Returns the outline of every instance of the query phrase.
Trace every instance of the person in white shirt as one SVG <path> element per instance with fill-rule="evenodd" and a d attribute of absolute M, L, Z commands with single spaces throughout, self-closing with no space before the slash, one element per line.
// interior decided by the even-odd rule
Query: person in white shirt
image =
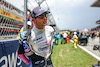
<path fill-rule="evenodd" d="M 64 41 L 63 39 L 64 43 L 65 45 L 66 43 L 66 39 L 67 35 L 65 31 L 63 35 Z"/>

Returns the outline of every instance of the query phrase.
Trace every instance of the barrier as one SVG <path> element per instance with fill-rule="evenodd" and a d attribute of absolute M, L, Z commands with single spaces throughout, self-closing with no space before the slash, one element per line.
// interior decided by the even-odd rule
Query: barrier
<path fill-rule="evenodd" d="M 30 67 L 24 63 L 17 55 L 16 51 L 19 45 L 19 44 L 18 40 L 14 40 L 10 41 L 6 41 L 0 42 L 0 67 Z"/>

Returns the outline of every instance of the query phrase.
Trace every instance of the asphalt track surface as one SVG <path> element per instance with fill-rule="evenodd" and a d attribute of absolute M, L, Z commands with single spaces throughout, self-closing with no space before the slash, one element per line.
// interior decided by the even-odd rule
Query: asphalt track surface
<path fill-rule="evenodd" d="M 99 37 L 95 37 L 94 39 L 90 38 L 89 38 L 88 42 L 89 41 L 87 44 L 87 46 L 81 46 L 91 52 L 97 56 L 100 57 L 100 54 L 99 50 L 93 50 L 94 45 L 100 45 L 99 41 Z"/>
<path fill-rule="evenodd" d="M 88 46 L 84 46 L 78 45 L 79 49 L 80 48 L 95 58 L 99 61 L 100 61 L 100 54 L 99 50 L 93 50 L 94 45 L 100 45 L 99 41 L 100 41 L 99 37 L 94 37 L 96 38 L 91 39 L 93 38 L 89 38 L 87 45 Z M 73 42 L 75 41 L 71 40 L 69 41 Z M 76 47 L 76 49 L 77 49 L 77 48 Z"/>

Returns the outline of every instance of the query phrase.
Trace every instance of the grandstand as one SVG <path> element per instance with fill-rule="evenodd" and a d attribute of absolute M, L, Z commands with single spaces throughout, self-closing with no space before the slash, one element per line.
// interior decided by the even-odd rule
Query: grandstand
<path fill-rule="evenodd" d="M 23 12 L 16 7 L 6 1 L 2 0 L 0 0 L 0 38 L 11 37 L 16 37 L 17 36 L 20 29 L 21 28 L 18 24 L 24 23 L 23 22 L 23 18 L 24 12 Z"/>

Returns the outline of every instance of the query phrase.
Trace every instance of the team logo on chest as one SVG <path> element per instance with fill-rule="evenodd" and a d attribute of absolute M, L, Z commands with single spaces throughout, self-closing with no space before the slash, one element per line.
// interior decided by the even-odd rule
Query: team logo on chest
<path fill-rule="evenodd" d="M 39 42 L 43 40 L 43 37 L 39 37 L 35 39 L 34 42 L 35 43 Z"/>

